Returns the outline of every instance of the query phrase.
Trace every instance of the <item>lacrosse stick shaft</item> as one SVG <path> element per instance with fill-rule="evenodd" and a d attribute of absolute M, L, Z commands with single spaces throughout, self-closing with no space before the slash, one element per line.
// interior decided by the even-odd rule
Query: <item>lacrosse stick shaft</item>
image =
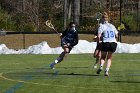
<path fill-rule="evenodd" d="M 53 29 L 51 30 L 55 31 L 58 35 L 59 33 L 57 30 Z"/>
<path fill-rule="evenodd" d="M 46 23 L 46 25 L 54 31 L 60 36 L 60 35 L 56 29 L 55 29 L 50 20 L 47 20 Z"/>

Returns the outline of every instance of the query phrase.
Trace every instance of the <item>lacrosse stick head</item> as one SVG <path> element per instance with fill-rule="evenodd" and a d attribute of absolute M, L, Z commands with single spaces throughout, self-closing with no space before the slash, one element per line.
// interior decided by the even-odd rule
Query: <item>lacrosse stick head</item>
<path fill-rule="evenodd" d="M 96 17 L 97 21 L 101 21 L 100 20 L 102 17 L 102 13 L 98 12 L 97 14 L 96 12 Z"/>
<path fill-rule="evenodd" d="M 54 30 L 55 30 L 54 26 L 52 25 L 51 20 L 47 20 L 45 23 L 48 27 Z"/>
<path fill-rule="evenodd" d="M 54 27 L 51 22 L 51 20 L 48 20 L 45 22 L 46 26 L 47 26 L 52 29 L 54 30 L 52 31 L 55 31 L 59 36 L 59 33 Z"/>

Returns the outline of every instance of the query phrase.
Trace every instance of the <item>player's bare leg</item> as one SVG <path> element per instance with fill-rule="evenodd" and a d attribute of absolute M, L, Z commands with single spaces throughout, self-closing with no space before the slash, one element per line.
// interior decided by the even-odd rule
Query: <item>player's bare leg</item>
<path fill-rule="evenodd" d="M 112 55 L 113 53 L 112 52 L 108 52 L 107 58 L 107 62 L 105 72 L 105 76 L 109 76 L 109 72 L 108 74 L 112 61 Z"/>
<path fill-rule="evenodd" d="M 100 50 L 95 50 L 94 55 L 94 56 L 96 59 L 95 64 L 94 62 L 93 68 L 97 68 L 97 64 L 100 62 L 101 52 Z"/>
<path fill-rule="evenodd" d="M 100 57 L 96 57 L 96 61 L 93 66 L 93 68 L 95 68 L 96 70 L 97 66 L 97 65 L 100 61 Z"/>
<path fill-rule="evenodd" d="M 100 66 L 96 73 L 99 74 L 100 74 L 100 73 L 103 69 L 103 65 L 104 65 L 107 53 L 107 52 L 102 51 L 101 54 Z"/>
<path fill-rule="evenodd" d="M 64 50 L 55 61 L 51 64 L 50 63 L 50 68 L 53 69 L 54 69 L 54 67 L 57 63 L 61 63 L 59 62 L 63 61 L 64 57 L 69 53 L 69 49 L 68 48 L 64 48 Z"/>

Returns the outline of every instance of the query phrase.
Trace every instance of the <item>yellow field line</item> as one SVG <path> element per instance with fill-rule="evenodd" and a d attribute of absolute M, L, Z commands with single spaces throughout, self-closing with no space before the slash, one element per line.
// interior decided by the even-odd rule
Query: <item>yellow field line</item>
<path fill-rule="evenodd" d="M 23 83 L 36 85 L 49 86 L 61 87 L 68 88 L 75 88 L 74 86 L 70 86 L 60 85 L 46 84 L 42 84 L 33 82 L 29 82 L 20 80 L 16 80 L 4 77 L 2 72 L 1 74 L 0 72 L 0 78 L 4 79 L 5 80 L 16 82 L 20 82 Z M 96 87 L 97 88 L 90 88 L 82 87 L 78 87 L 76 88 L 84 89 L 89 89 L 87 90 L 91 89 L 89 90 L 101 89 Z"/>
<path fill-rule="evenodd" d="M 20 83 L 30 84 L 44 86 L 51 86 L 58 87 L 71 88 L 77 88 L 81 89 L 94 90 L 98 90 L 96 89 L 102 90 L 102 88 L 97 86 L 98 87 L 93 86 L 93 88 L 80 87 L 70 86 L 60 85 L 46 84 L 37 83 L 33 82 L 29 82 L 20 80 L 16 80 L 4 77 L 3 74 L 5 73 L 0 73 L 0 78 L 4 79 L 5 80 L 16 82 L 22 82 Z M 116 91 L 118 89 L 113 88 L 113 89 L 110 87 L 106 88 L 109 89 Z M 126 92 L 130 90 L 122 90 L 120 91 L 125 91 Z"/>

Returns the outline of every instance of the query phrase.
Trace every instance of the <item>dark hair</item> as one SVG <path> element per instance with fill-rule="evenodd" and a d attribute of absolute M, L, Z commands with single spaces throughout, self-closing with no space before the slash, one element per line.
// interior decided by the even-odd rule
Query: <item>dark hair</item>
<path fill-rule="evenodd" d="M 73 24 L 76 24 L 74 22 L 70 22 L 69 24 L 70 28 Z"/>

